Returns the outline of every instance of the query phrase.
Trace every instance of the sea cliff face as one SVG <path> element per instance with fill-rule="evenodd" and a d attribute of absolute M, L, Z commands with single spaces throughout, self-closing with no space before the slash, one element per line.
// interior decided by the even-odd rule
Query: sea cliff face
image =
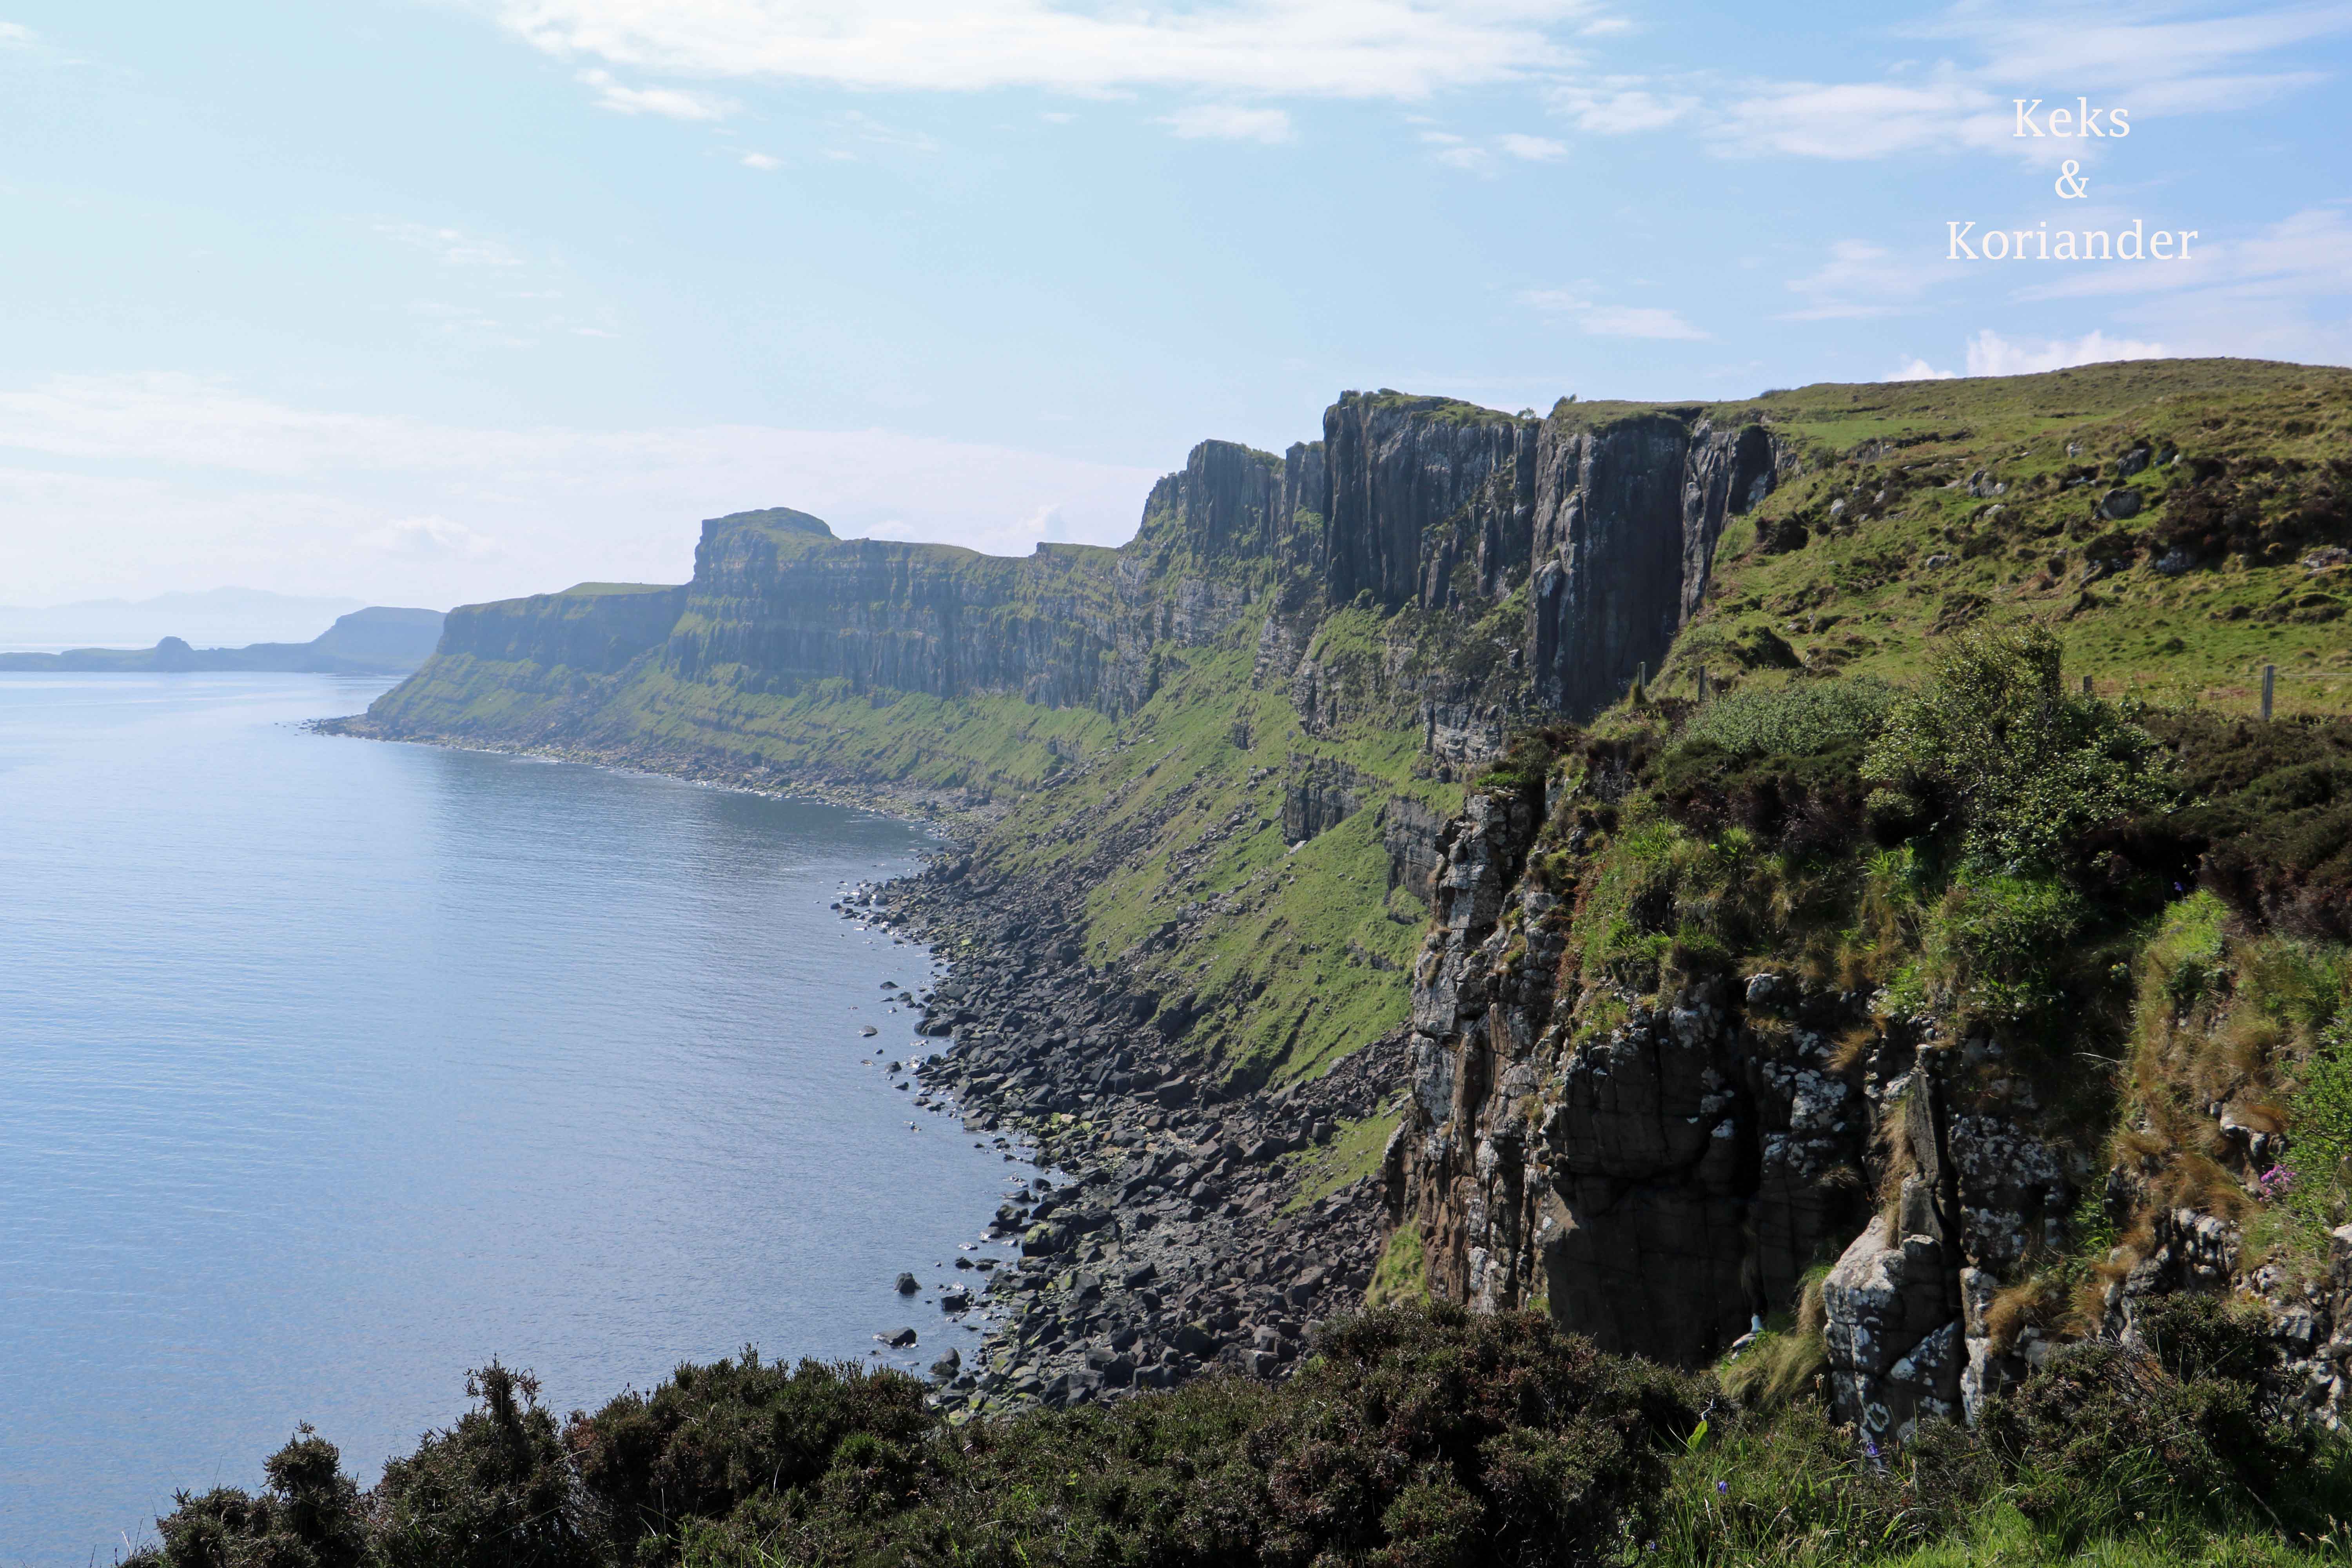
<path fill-rule="evenodd" d="M 1562 403 L 1540 418 L 1387 392 L 1343 394 L 1314 441 L 1276 455 L 1213 440 L 1152 489 L 1135 540 L 1116 550 L 1052 545 L 1015 561 L 941 546 L 836 539 L 819 520 L 780 508 L 707 522 L 688 584 L 599 587 L 454 612 L 437 657 L 351 728 L 363 733 L 537 749 L 769 787 L 845 786 L 963 816 L 990 887 L 1053 889 L 1054 961 L 1118 994 L 1122 1020 L 1238 1104 L 1367 1052 L 1410 1066 L 1378 1109 L 1333 1138 L 1335 1192 L 1382 1169 L 1392 1242 L 1376 1279 L 1496 1310 L 1536 1304 L 1608 1347 L 1701 1363 L 1814 1312 L 1823 1397 L 1871 1434 L 1976 1407 L 2081 1328 L 2064 1305 L 2089 1291 L 2125 1334 L 2141 1300 L 2189 1286 L 2260 1289 L 2304 1337 L 2280 1363 L 2300 1378 L 2351 1363 L 2352 1285 L 2300 1301 L 2245 1262 L 2228 1193 L 2183 1193 L 2184 1169 L 2257 1193 L 2282 1087 L 2199 1087 L 2200 1126 L 2165 1132 L 2207 1163 L 2109 1162 L 2107 1105 L 2137 957 L 2072 974 L 2079 1025 L 2032 1080 L 2022 1046 L 1952 999 L 1893 994 L 1958 940 L 1920 936 L 1968 902 L 1874 866 L 1855 736 L 1827 751 L 1771 724 L 1705 757 L 1681 748 L 1727 684 L 1808 712 L 1805 693 L 1915 687 L 1939 640 L 1976 625 L 2063 624 L 2070 671 L 2108 694 L 2148 690 L 2163 658 L 2199 703 L 2251 699 L 2247 671 L 2294 660 L 2310 720 L 2338 712 L 2352 484 L 2326 411 L 2352 405 L 2352 376 L 2289 367 L 2197 361 L 1927 386 L 1814 387 L 1726 406 Z M 2253 931 L 2304 909 L 2331 942 L 2347 930 L 2336 797 L 2297 784 L 2291 812 L 2251 793 L 2212 822 L 2281 824 L 2207 864 Z M 2192 883 L 2206 840 L 2137 868 L 2101 844 L 2068 896 L 2137 935 Z M 1906 932 L 1855 957 L 1869 889 Z M 2104 1191 L 2120 1245 L 2096 1256 L 2090 1202 Z M 2352 1402 L 2352 1374 L 2327 1373 L 2326 1409 Z M 1531 735 L 1553 753 L 1532 772 L 1512 759 Z M 2065 1067 L 2105 1051 L 2090 1089 Z"/>
<path fill-rule="evenodd" d="M 638 677 L 753 697 L 791 697 L 824 681 L 858 694 L 913 693 L 954 700 L 987 696 L 1120 717 L 1150 700 L 1166 655 L 1256 631 L 1269 678 L 1291 682 L 1307 664 L 1303 706 L 1312 714 L 1349 702 L 1462 730 L 1467 707 L 1496 710 L 1453 748 L 1465 760 L 1497 742 L 1500 715 L 1542 710 L 1577 716 L 1615 697 L 1644 661 L 1654 667 L 1700 594 L 1723 521 L 1769 491 L 1775 468 L 1771 437 L 1752 423 L 1721 434 L 1690 410 L 1647 413 L 1595 426 L 1567 412 L 1539 421 L 1433 399 L 1348 394 L 1325 415 L 1326 438 L 1276 457 L 1228 442 L 1206 441 L 1150 492 L 1137 538 L 1118 550 L 1048 543 L 1024 559 L 990 557 L 953 547 L 836 538 L 821 520 L 782 507 L 707 521 L 689 583 L 674 588 L 602 584 L 454 611 L 438 658 L 370 711 L 378 733 L 536 741 L 613 732 L 618 688 Z M 1404 658 L 1327 697 L 1311 648 L 1326 618 L 1362 595 L 1382 623 L 1380 637 L 1400 650 L 1436 622 L 1479 622 L 1483 658 L 1411 671 Z"/>

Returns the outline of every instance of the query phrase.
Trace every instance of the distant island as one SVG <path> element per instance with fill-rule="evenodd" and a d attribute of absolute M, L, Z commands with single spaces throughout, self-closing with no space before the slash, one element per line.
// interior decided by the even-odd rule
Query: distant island
<path fill-rule="evenodd" d="M 164 637 L 151 648 L 81 648 L 55 653 L 0 653 L 0 671 L 152 672 L 247 671 L 347 674 L 405 674 L 419 668 L 438 646 L 444 613 L 422 608 L 372 606 L 341 616 L 327 631 L 307 643 L 257 643 L 236 648 L 196 648 L 179 637 Z"/>

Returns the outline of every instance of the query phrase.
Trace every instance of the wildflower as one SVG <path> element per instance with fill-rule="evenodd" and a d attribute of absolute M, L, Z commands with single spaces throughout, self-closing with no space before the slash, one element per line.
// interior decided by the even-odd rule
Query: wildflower
<path fill-rule="evenodd" d="M 1869 1442 L 1864 1445 L 1868 1458 L 1875 1460 L 1880 1457 L 1880 1450 L 1874 1442 Z"/>
<path fill-rule="evenodd" d="M 1719 1494 L 1728 1492 L 1727 1481 L 1719 1479 L 1716 1484 L 1716 1489 Z"/>

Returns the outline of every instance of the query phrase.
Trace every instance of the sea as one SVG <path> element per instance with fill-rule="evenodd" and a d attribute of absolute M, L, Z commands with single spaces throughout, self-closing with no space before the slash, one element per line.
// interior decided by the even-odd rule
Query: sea
<path fill-rule="evenodd" d="M 106 1563 L 147 1542 L 176 1490 L 260 1485 L 262 1460 L 307 1423 L 336 1445 L 359 1482 L 466 1410 L 466 1373 L 494 1359 L 533 1373 L 558 1415 L 656 1384 L 681 1362 L 759 1352 L 917 1368 L 980 1337 L 931 1303 L 959 1256 L 990 1255 L 982 1227 L 1026 1165 L 945 1117 L 919 1110 L 890 1065 L 929 1049 L 887 986 L 919 987 L 940 973 L 931 953 L 831 908 L 854 883 L 911 871 L 936 842 L 924 827 L 859 810 L 513 756 L 322 736 L 305 721 L 362 710 L 387 682 L 300 675 L 0 674 L 0 1564 Z M 877 1335 L 914 1327 L 915 1348 L 886 1351 Z"/>

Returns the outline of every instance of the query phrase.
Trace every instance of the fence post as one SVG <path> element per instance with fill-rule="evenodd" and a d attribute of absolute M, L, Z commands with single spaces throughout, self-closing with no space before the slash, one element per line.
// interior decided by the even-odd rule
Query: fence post
<path fill-rule="evenodd" d="M 2086 674 L 2082 677 L 2081 683 L 2082 694 L 2086 697 L 2094 696 L 2094 682 L 2092 675 Z"/>
<path fill-rule="evenodd" d="M 2263 668 L 2263 674 L 2261 705 L 2261 716 L 2265 722 L 2273 718 L 2274 689 L 2275 665 L 2266 664 Z"/>

